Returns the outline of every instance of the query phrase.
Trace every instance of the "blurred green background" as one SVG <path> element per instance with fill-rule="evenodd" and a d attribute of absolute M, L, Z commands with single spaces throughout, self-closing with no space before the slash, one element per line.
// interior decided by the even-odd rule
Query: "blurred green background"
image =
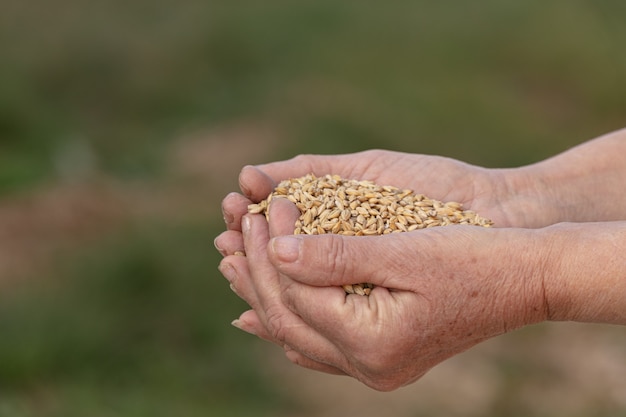
<path fill-rule="evenodd" d="M 217 271 L 219 257 L 211 241 L 223 228 L 219 202 L 227 192 L 236 190 L 238 172 L 242 165 L 286 158 L 299 153 L 341 153 L 373 148 L 440 154 L 487 166 L 513 166 L 534 162 L 599 135 L 623 127 L 626 118 L 626 2 L 614 0 L 388 2 L 160 0 L 57 0 L 2 0 L 0 20 L 0 416 L 306 416 L 381 415 L 412 416 L 626 416 L 626 336 L 621 328 L 564 324 L 536 326 L 487 342 L 441 365 L 415 384 L 391 394 L 376 393 L 346 378 L 321 375 L 291 366 L 281 353 L 228 325 L 244 308 Z"/>

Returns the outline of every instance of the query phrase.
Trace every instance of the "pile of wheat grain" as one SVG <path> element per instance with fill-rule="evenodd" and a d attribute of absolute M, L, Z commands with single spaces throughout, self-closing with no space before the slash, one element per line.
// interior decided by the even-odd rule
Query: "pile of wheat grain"
<path fill-rule="evenodd" d="M 305 176 L 282 181 L 268 197 L 257 204 L 251 204 L 248 208 L 249 213 L 264 213 L 267 218 L 269 204 L 273 198 L 286 198 L 294 203 L 301 213 L 295 225 L 294 234 L 324 234 L 329 233 L 356 236 L 368 236 L 411 231 L 429 227 L 459 224 L 475 225 L 489 227 L 493 223 L 470 210 L 463 210 L 461 203 L 434 200 L 410 190 L 378 185 L 371 181 L 344 179 L 337 175 L 326 175 L 319 177 L 310 174 Z M 345 292 L 363 295 L 369 295 L 373 286 L 368 283 L 343 285 Z"/>

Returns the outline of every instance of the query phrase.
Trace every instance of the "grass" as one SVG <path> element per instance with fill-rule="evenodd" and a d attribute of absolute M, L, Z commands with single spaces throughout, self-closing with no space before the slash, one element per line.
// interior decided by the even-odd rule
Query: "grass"
<path fill-rule="evenodd" d="M 339 3 L 327 0 L 292 2 L 280 1 L 116 1 L 74 0 L 21 2 L 8 0 L 0 16 L 0 197 L 5 198 L 74 176 L 80 179 L 94 172 L 122 182 L 142 180 L 156 189 L 170 180 L 166 162 L 171 144 L 187 133 L 246 120 L 262 120 L 280 128 L 286 139 L 271 152 L 276 159 L 299 153 L 341 153 L 373 148 L 440 154 L 487 166 L 514 166 L 539 160 L 590 138 L 623 126 L 626 103 L 625 3 L 611 0 L 501 1 L 487 0 L 480 3 L 446 2 Z M 34 284 L 3 294 L 0 306 L 0 416 L 274 415 L 292 411 L 294 406 L 258 370 L 256 352 L 249 338 L 232 331 L 228 323 L 243 308 L 214 270 L 218 260 L 209 242 L 221 229 L 219 217 L 196 221 L 192 215 L 186 223 L 165 218 L 140 221 L 124 233 L 75 252 Z M 493 415 L 506 415 L 519 402 L 516 381 L 528 376 L 512 372 L 506 402 L 493 405 Z"/>

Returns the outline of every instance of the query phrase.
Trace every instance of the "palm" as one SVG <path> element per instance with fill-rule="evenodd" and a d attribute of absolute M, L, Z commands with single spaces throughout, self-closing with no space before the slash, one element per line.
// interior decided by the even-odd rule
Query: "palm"
<path fill-rule="evenodd" d="M 401 188 L 407 188 L 441 201 L 456 201 L 462 203 L 466 209 L 471 209 L 493 220 L 496 226 L 507 226 L 512 225 L 500 203 L 501 192 L 504 188 L 502 182 L 494 171 L 474 166 L 453 159 L 442 157 L 375 150 L 346 155 L 324 156 L 300 156 L 287 161 L 265 165 L 259 167 L 273 181 L 273 185 L 286 178 L 302 176 L 312 172 L 317 175 L 337 174 L 345 178 L 371 180 L 382 185 L 391 185 Z M 267 184 L 264 188 L 256 186 L 261 192 L 255 199 L 262 199 L 272 190 Z"/>

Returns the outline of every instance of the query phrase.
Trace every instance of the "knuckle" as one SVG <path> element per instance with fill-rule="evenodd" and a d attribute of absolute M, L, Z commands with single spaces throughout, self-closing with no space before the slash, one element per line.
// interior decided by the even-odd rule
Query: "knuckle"
<path fill-rule="evenodd" d="M 329 236 L 329 246 L 326 255 L 325 263 L 329 272 L 334 276 L 343 277 L 347 271 L 347 262 L 349 261 L 349 257 L 346 252 L 347 248 L 344 238 L 337 236 Z"/>
<path fill-rule="evenodd" d="M 376 159 L 387 155 L 391 152 L 381 149 L 376 148 L 374 149 L 369 149 L 362 152 L 362 155 L 369 158 Z"/>
<path fill-rule="evenodd" d="M 294 157 L 293 157 L 291 161 L 292 161 L 294 165 L 305 168 L 310 171 L 312 171 L 315 164 L 316 155 L 312 154 L 300 154 Z"/>
<path fill-rule="evenodd" d="M 281 309 L 277 307 L 268 308 L 266 312 L 266 326 L 269 332 L 273 339 L 280 342 L 284 342 L 286 337 L 285 312 Z"/>

